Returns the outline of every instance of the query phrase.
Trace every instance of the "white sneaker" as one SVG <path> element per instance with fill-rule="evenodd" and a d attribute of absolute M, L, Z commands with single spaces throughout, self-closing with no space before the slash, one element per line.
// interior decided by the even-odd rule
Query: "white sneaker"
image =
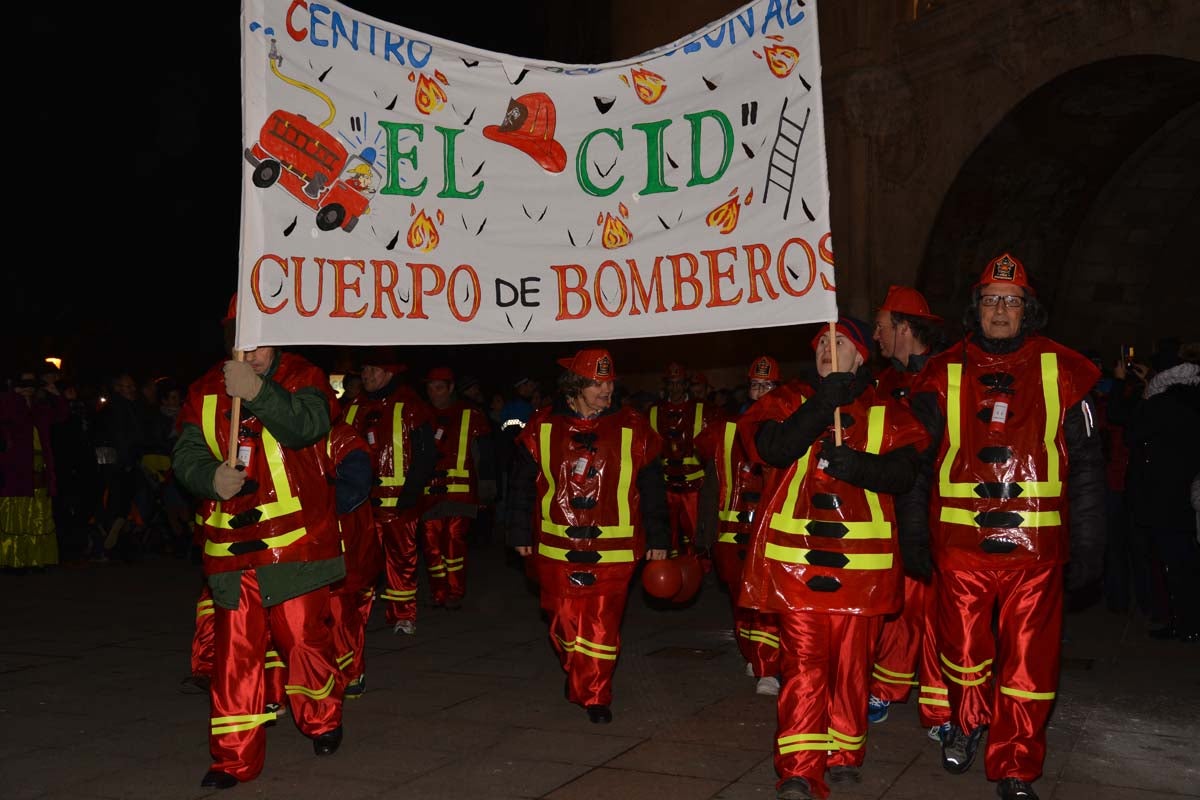
<path fill-rule="evenodd" d="M 756 688 L 756 693 L 760 695 L 771 696 L 777 696 L 780 691 L 780 683 L 777 677 L 771 676 L 764 676 L 758 680 Z"/>
<path fill-rule="evenodd" d="M 416 626 L 414 621 L 410 620 L 401 620 L 394 624 L 393 630 L 393 634 L 402 633 L 409 635 L 414 635 L 416 631 Z"/>
<path fill-rule="evenodd" d="M 750 662 L 746 662 L 744 670 L 747 677 L 754 677 L 755 675 L 753 666 Z"/>
<path fill-rule="evenodd" d="M 949 732 L 952 726 L 951 722 L 947 722 L 939 725 L 935 725 L 931 727 L 928 733 L 928 738 L 935 742 L 941 742 L 943 739 Z"/>

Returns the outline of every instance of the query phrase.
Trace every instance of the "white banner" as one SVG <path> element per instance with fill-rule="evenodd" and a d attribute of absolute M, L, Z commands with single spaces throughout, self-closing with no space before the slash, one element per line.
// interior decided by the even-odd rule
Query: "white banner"
<path fill-rule="evenodd" d="M 244 171 L 237 344 L 439 344 L 593 340 L 719 331 L 823 321 L 837 317 L 815 2 L 772 0 L 750 3 L 706 29 L 633 59 L 601 65 L 573 66 L 477 50 L 380 21 L 332 1 L 244 0 L 242 22 Z"/>

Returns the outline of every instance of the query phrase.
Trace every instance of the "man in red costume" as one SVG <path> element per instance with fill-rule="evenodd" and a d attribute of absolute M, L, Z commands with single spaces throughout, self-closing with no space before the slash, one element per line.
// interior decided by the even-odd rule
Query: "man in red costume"
<path fill-rule="evenodd" d="M 737 418 L 707 427 L 696 440 L 696 450 L 705 465 L 706 473 L 702 490 L 698 542 L 703 548 L 712 538 L 712 554 L 718 577 L 727 587 L 733 608 L 735 640 L 746 663 L 746 674 L 757 678 L 756 693 L 775 697 L 780 691 L 778 622 L 775 616 L 738 605 L 744 562 L 748 554 L 752 527 L 763 488 L 763 465 L 750 459 L 737 434 Z M 772 357 L 764 355 L 753 360 L 748 371 L 748 394 L 752 404 L 780 384 L 779 363 Z"/>
<path fill-rule="evenodd" d="M 265 712 L 265 655 L 272 640 L 287 665 L 286 691 L 294 720 L 303 733 L 312 738 L 316 755 L 333 754 L 342 740 L 342 686 L 329 627 L 329 585 L 346 574 L 336 522 L 334 488 L 325 478 L 325 440 L 337 404 L 325 373 L 301 357 L 272 347 L 258 347 L 210 369 L 190 387 L 179 418 L 180 434 L 172 454 L 176 475 L 197 500 L 203 535 L 203 567 L 214 601 L 214 671 L 211 684 L 211 767 L 200 783 L 205 788 L 227 788 L 256 777 L 264 767 L 266 742 L 265 727 L 276 715 Z M 240 421 L 230 442 L 230 416 L 233 398 L 241 398 Z M 226 319 L 227 346 L 233 351 L 232 321 L 236 295 Z"/>
<path fill-rule="evenodd" d="M 426 488 L 420 525 L 420 538 L 428 571 L 432 605 L 453 610 L 461 609 L 466 589 L 466 563 L 469 532 L 481 505 L 492 502 L 496 495 L 494 448 L 489 421 L 481 409 L 456 397 L 453 371 L 446 367 L 436 367 L 425 376 L 425 387 L 434 415 L 434 439 L 438 455 L 432 479 Z"/>
<path fill-rule="evenodd" d="M 695 451 L 694 440 L 708 425 L 724 418 L 719 409 L 705 402 L 703 398 L 693 399 L 689 393 L 689 375 L 680 363 L 670 363 L 664 374 L 665 398 L 650 407 L 649 414 L 650 425 L 663 439 L 662 465 L 667 491 L 672 554 L 693 551 L 697 521 L 699 492 L 704 478 L 704 471 Z"/>
<path fill-rule="evenodd" d="M 557 362 L 565 369 L 559 380 L 560 398 L 550 407 L 536 411 L 518 438 L 510 488 L 508 542 L 522 557 L 533 559 L 541 606 L 548 616 L 551 642 L 567 675 L 566 699 L 584 707 L 591 723 L 611 723 L 612 678 L 620 652 L 620 626 L 631 580 L 641 559 L 660 560 L 667 556 L 666 501 L 659 460 L 662 441 L 641 414 L 629 407 L 612 407 L 615 372 L 611 356 L 605 349 L 586 349 Z"/>
<path fill-rule="evenodd" d="M 916 563 L 905 563 L 903 607 L 899 615 L 885 619 L 869 686 L 868 719 L 871 723 L 884 722 L 891 702 L 907 702 L 912 686 L 919 686 L 918 716 L 935 741 L 949 731 L 949 703 L 938 660 L 934 634 L 933 589 L 931 584 L 932 564 L 926 547 L 913 551 L 921 554 Z M 911 385 L 932 354 L 942 349 L 941 317 L 931 313 L 927 301 L 915 288 L 891 285 L 883 303 L 876 313 L 873 337 L 881 355 L 889 363 L 876 376 L 876 394 L 907 404 Z M 897 499 L 897 514 L 901 535 L 928 540 L 928 498 L 907 495 Z M 906 533 L 908 525 L 918 529 L 912 534 Z"/>
<path fill-rule="evenodd" d="M 418 529 L 420 516 L 419 500 L 433 473 L 437 455 L 432 429 L 433 413 L 427 403 L 398 378 L 405 369 L 393 347 L 372 347 L 363 355 L 361 374 L 363 390 L 346 409 L 342 419 L 356 429 L 370 447 L 376 484 L 372 490 L 370 502 L 384 553 L 386 585 L 381 598 L 385 601 L 385 617 L 395 633 L 415 634 L 417 614 Z"/>
<path fill-rule="evenodd" d="M 972 301 L 964 317 L 967 338 L 931 359 L 911 390 L 912 409 L 932 434 L 931 504 L 932 552 L 937 571 L 937 637 L 941 667 L 948 684 L 953 726 L 942 742 L 943 767 L 954 774 L 969 769 L 985 729 L 989 732 L 984 767 L 1004 800 L 1037 800 L 1031 783 L 1040 776 L 1045 754 L 1045 729 L 1057 690 L 1063 607 L 1063 566 L 1069 559 L 1068 586 L 1084 586 L 1101 575 L 1104 543 L 1104 464 L 1088 394 L 1100 375 L 1088 358 L 1039 334 L 1047 319 L 1020 261 L 1007 252 L 989 262 L 972 290 Z"/>
<path fill-rule="evenodd" d="M 775 760 L 778 800 L 806 800 L 828 796 L 828 783 L 859 783 L 868 726 L 863 699 L 883 617 L 900 609 L 902 574 L 892 495 L 907 491 L 915 480 L 927 436 L 908 410 L 876 394 L 866 361 L 870 354 L 868 329 L 859 321 L 843 316 L 836 322 L 836 337 L 826 328 L 813 339 L 819 380 L 815 389 L 797 381 L 775 390 L 751 406 L 739 422 L 739 434 L 751 455 L 770 465 L 743 574 L 742 605 L 778 615 L 783 683 L 779 699 Z M 838 413 L 843 443 L 835 445 L 830 431 Z"/>

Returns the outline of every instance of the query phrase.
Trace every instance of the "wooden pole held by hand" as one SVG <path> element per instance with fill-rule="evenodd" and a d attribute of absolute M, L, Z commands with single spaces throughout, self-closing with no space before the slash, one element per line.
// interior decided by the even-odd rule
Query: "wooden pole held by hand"
<path fill-rule="evenodd" d="M 835 372 L 839 371 L 838 366 L 837 340 L 836 337 L 836 321 L 830 321 L 830 340 L 832 371 Z M 842 444 L 842 433 L 839 410 L 835 407 L 834 416 L 834 424 L 835 444 L 839 446 Z"/>
<path fill-rule="evenodd" d="M 232 401 L 228 445 L 227 465 L 232 468 L 236 468 L 238 461 L 237 444 L 240 427 L 240 416 L 241 396 L 233 396 Z M 244 351 L 236 350 L 233 355 L 235 361 L 240 362 L 244 361 Z"/>

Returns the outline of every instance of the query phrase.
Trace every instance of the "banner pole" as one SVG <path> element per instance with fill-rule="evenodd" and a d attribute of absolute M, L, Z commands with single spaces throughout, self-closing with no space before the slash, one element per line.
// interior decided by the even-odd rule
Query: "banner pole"
<path fill-rule="evenodd" d="M 237 457 L 237 443 L 240 424 L 240 416 L 241 396 L 233 396 L 232 401 L 231 414 L 229 432 L 227 443 L 228 451 L 226 464 L 232 468 L 236 468 L 238 462 Z M 240 362 L 244 361 L 244 351 L 236 350 L 233 355 L 235 361 Z"/>
<path fill-rule="evenodd" d="M 832 371 L 838 372 L 838 359 L 836 339 L 836 321 L 829 321 Z M 839 409 L 835 408 L 834 413 L 834 422 L 835 444 L 839 447 L 842 443 L 842 432 Z"/>

